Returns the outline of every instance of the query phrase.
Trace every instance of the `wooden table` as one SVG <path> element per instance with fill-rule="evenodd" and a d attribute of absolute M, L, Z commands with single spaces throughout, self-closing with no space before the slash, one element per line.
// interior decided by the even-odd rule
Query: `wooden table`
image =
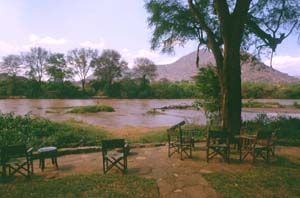
<path fill-rule="evenodd" d="M 254 142 L 256 139 L 256 135 L 238 135 L 233 137 L 238 140 L 238 146 L 240 158 L 240 161 L 244 160 L 248 155 L 249 153 L 250 155 L 252 151 L 251 147 L 252 148 L 251 146 Z M 245 153 L 243 156 L 243 151 L 245 151 Z"/>
<path fill-rule="evenodd" d="M 45 159 L 47 158 L 51 158 L 52 162 L 52 164 L 55 164 L 56 168 L 58 168 L 57 159 L 57 148 L 53 146 L 49 146 L 51 147 L 43 147 L 39 149 L 38 148 L 39 155 L 39 159 L 40 163 L 39 165 L 42 170 L 44 170 L 45 164 Z"/>

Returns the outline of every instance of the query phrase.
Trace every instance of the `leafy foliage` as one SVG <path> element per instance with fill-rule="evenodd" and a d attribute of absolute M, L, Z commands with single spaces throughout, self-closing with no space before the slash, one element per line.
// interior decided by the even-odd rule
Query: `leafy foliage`
<path fill-rule="evenodd" d="M 246 121 L 242 124 L 247 128 L 247 131 L 254 134 L 261 130 L 265 131 L 276 132 L 277 139 L 277 143 L 281 145 L 285 145 L 298 146 L 300 145 L 300 128 L 299 130 L 300 123 L 300 119 L 296 118 L 288 117 L 286 117 L 268 118 L 266 114 L 261 114 L 254 120 L 250 121 Z"/>
<path fill-rule="evenodd" d="M 46 119 L 40 118 L 31 118 L 30 115 L 22 116 L 15 115 L 11 113 L 7 114 L 0 113 L 0 146 L 24 143 L 28 145 L 37 148 L 44 146 L 55 145 L 58 147 L 70 147 L 74 145 L 83 144 L 81 145 L 99 144 L 103 138 L 107 137 L 107 133 L 98 129 L 97 130 L 84 128 L 77 124 L 72 122 L 60 123 L 52 122 Z"/>
<path fill-rule="evenodd" d="M 195 78 L 197 87 L 198 87 L 199 91 L 199 97 L 202 99 L 197 102 L 202 108 L 203 108 L 206 115 L 209 119 L 211 122 L 220 120 L 221 102 L 221 95 L 219 81 L 216 72 L 212 66 L 212 65 L 207 66 L 209 67 L 201 67 L 199 70 L 198 74 Z"/>
<path fill-rule="evenodd" d="M 114 81 L 122 76 L 122 72 L 127 69 L 127 64 L 128 63 L 123 60 L 121 60 L 121 56 L 117 51 L 106 49 L 108 50 L 103 50 L 102 54 L 97 58 L 93 60 L 92 64 L 95 69 L 94 74 L 98 79 L 99 80 L 103 82 L 105 91 L 109 95 L 110 90 Z"/>
<path fill-rule="evenodd" d="M 56 53 L 55 54 L 51 54 L 47 62 L 47 66 L 46 69 L 47 73 L 50 77 L 50 80 L 54 80 L 52 81 L 57 82 L 63 83 L 66 79 L 70 79 L 73 75 L 73 70 L 67 66 L 67 63 L 63 53 Z"/>

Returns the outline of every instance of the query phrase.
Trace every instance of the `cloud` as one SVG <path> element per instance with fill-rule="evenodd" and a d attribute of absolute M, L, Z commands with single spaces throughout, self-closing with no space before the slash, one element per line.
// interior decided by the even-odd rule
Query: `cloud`
<path fill-rule="evenodd" d="M 125 48 L 124 47 L 121 51 L 122 56 L 126 58 L 132 58 L 132 54 L 129 49 Z"/>
<path fill-rule="evenodd" d="M 101 37 L 99 42 L 85 41 L 80 43 L 80 46 L 83 47 L 97 49 L 103 49 L 105 45 L 103 37 L 102 39 Z"/>
<path fill-rule="evenodd" d="M 39 41 L 40 44 L 53 45 L 62 45 L 67 43 L 67 40 L 63 39 L 55 39 L 51 37 L 48 36 L 43 38 Z"/>
<path fill-rule="evenodd" d="M 173 57 L 163 58 L 156 62 L 158 63 L 155 64 L 160 65 L 169 64 L 173 63 L 179 59 L 179 57 L 175 56 L 177 57 Z"/>
<path fill-rule="evenodd" d="M 156 58 L 160 56 L 159 53 L 156 52 L 152 50 L 142 49 L 138 51 L 136 56 L 134 57 L 145 57 L 151 59 L 152 59 Z"/>
<path fill-rule="evenodd" d="M 2 41 L 0 41 L 0 54 L 6 54 L 4 55 L 12 53 L 17 53 L 20 49 L 18 47 L 6 42 Z"/>
<path fill-rule="evenodd" d="M 29 36 L 29 40 L 32 44 L 37 45 L 63 45 L 67 43 L 68 41 L 65 39 L 56 39 L 52 37 L 48 36 L 42 37 L 40 37 L 35 34 L 30 34 Z"/>
<path fill-rule="evenodd" d="M 300 75 L 300 57 L 284 56 L 274 56 L 272 62 L 273 60 L 273 68 L 274 68 L 282 72 L 287 73 L 290 75 Z M 268 65 L 270 64 L 270 60 L 268 60 L 264 61 L 265 64 Z"/>
<path fill-rule="evenodd" d="M 34 34 L 30 34 L 29 37 L 29 41 L 32 42 L 38 42 L 39 38 L 38 36 Z"/>

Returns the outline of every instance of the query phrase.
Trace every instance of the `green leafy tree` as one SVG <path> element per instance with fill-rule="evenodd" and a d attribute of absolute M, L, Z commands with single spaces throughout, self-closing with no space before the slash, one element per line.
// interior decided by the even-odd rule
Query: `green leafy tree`
<path fill-rule="evenodd" d="M 127 69 L 127 62 L 121 59 L 121 56 L 117 51 L 108 49 L 107 50 L 103 50 L 102 54 L 92 62 L 94 68 L 95 67 L 94 75 L 96 76 L 98 80 L 103 82 L 104 83 L 105 91 L 108 92 L 111 90 L 114 81 L 121 78 L 122 77 L 122 73 Z"/>
<path fill-rule="evenodd" d="M 72 78 L 73 74 L 72 68 L 71 68 L 67 66 L 67 62 L 65 58 L 64 54 L 60 53 L 54 53 L 56 54 L 51 54 L 47 62 L 47 66 L 46 69 L 47 73 L 52 81 L 63 84 L 64 81 Z"/>
<path fill-rule="evenodd" d="M 74 49 L 68 52 L 67 59 L 68 64 L 69 64 L 73 67 L 75 72 L 79 78 L 81 82 L 82 88 L 85 92 L 85 89 L 86 79 L 92 67 L 92 61 L 98 56 L 98 52 L 97 50 L 82 48 L 80 49 Z"/>
<path fill-rule="evenodd" d="M 241 120 L 241 78 L 240 53 L 241 49 L 247 50 L 251 50 L 251 47 L 263 51 L 269 49 L 274 52 L 279 44 L 296 29 L 299 28 L 300 5 L 298 0 L 261 0 L 257 1 L 251 0 L 186 0 L 188 1 L 176 0 L 171 1 L 163 0 L 146 0 L 146 9 L 150 15 L 148 19 L 149 26 L 153 28 L 153 33 L 151 43 L 153 49 L 162 48 L 163 51 L 172 51 L 175 45 L 184 45 L 188 40 L 193 40 L 199 43 L 198 48 L 202 45 L 208 48 L 213 54 L 215 59 L 220 86 L 222 99 L 222 106 L 221 110 L 222 122 L 222 128 L 232 134 L 240 132 Z"/>

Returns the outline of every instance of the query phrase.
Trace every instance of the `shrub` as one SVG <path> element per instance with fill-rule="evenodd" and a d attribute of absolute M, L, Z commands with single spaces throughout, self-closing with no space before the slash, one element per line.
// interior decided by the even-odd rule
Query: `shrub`
<path fill-rule="evenodd" d="M 79 122 L 70 121 L 63 123 L 52 122 L 46 119 L 40 118 L 31 118 L 30 115 L 21 116 L 17 116 L 11 113 L 7 114 L 0 113 L 0 146 L 15 144 L 19 144 L 23 143 L 36 148 L 44 146 L 54 145 L 58 147 L 65 147 L 74 146 L 79 144 L 84 145 L 99 145 L 102 139 L 108 136 L 108 133 L 103 130 L 95 129 L 91 127 L 89 128 L 81 126 Z"/>
<path fill-rule="evenodd" d="M 300 120 L 299 118 L 285 117 L 269 118 L 266 114 L 259 114 L 255 120 L 254 120 L 243 122 L 243 125 L 247 128 L 248 132 L 253 133 L 257 133 L 257 131 L 263 130 L 265 131 L 276 132 L 277 140 L 278 144 L 282 145 L 299 146 L 300 146 Z"/>

